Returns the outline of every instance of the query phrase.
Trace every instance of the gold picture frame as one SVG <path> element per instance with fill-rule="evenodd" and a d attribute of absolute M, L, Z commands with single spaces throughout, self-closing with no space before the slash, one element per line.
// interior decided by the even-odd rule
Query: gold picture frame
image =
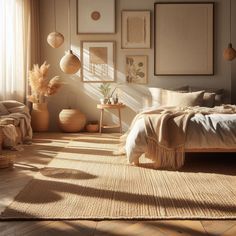
<path fill-rule="evenodd" d="M 95 82 L 99 83 L 104 82 L 114 82 L 116 73 L 115 68 L 115 42 L 113 41 L 81 41 L 81 62 L 82 66 L 81 71 L 81 77 L 83 82 Z"/>
<path fill-rule="evenodd" d="M 150 26 L 151 18 L 151 12 L 147 10 L 141 10 L 137 11 L 135 10 L 129 11 L 131 10 L 123 10 L 121 14 L 121 48 L 124 49 L 141 49 L 150 48 L 151 46 Z"/>

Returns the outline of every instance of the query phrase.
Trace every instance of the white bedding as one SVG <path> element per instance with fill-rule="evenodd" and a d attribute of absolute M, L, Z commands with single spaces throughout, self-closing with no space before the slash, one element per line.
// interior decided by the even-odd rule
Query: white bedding
<path fill-rule="evenodd" d="M 185 149 L 202 149 L 221 148 L 227 150 L 232 148 L 236 149 L 236 114 L 210 114 L 208 115 L 196 114 L 189 120 L 187 131 L 185 143 Z M 145 126 L 144 118 L 142 118 L 137 120 L 134 124 L 127 137 L 125 147 L 127 157 L 130 163 L 137 163 L 140 156 L 147 151 L 147 144 Z"/>

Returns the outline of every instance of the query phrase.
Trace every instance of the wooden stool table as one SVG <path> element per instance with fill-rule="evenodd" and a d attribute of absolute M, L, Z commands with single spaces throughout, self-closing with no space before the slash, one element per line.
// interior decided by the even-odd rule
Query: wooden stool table
<path fill-rule="evenodd" d="M 100 134 L 102 132 L 102 128 L 118 128 L 120 129 L 120 133 L 122 133 L 122 128 L 121 115 L 121 111 L 120 111 L 121 109 L 126 107 L 127 106 L 121 103 L 117 103 L 119 104 L 98 104 L 96 108 L 101 110 L 100 117 L 100 125 L 99 130 Z M 118 111 L 119 118 L 119 122 L 118 124 L 110 125 L 104 125 L 103 122 L 104 110 L 106 109 L 117 109 Z"/>

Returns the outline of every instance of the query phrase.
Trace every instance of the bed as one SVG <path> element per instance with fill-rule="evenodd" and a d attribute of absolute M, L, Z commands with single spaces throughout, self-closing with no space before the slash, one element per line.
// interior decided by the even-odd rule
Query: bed
<path fill-rule="evenodd" d="M 143 154 L 148 158 L 152 159 L 156 166 L 156 168 L 163 168 L 178 169 L 182 167 L 184 163 L 184 154 L 187 152 L 236 152 L 236 105 L 223 105 L 212 108 L 201 107 L 197 106 L 187 107 L 172 107 L 164 106 L 157 109 L 152 109 L 140 113 L 135 117 L 129 130 L 123 137 L 124 147 L 129 163 L 139 165 L 139 159 Z M 174 113 L 174 120 L 177 116 L 177 125 L 172 118 Z M 162 114 L 168 113 L 168 117 L 166 119 Z M 183 115 L 183 117 L 179 119 L 179 115 Z M 163 141 L 161 136 L 165 136 Z M 171 151 L 171 155 L 169 155 L 168 151 Z M 155 122 L 149 121 L 153 119 Z M 164 152 L 160 151 L 164 148 Z M 162 126 L 164 122 L 164 128 Z"/>

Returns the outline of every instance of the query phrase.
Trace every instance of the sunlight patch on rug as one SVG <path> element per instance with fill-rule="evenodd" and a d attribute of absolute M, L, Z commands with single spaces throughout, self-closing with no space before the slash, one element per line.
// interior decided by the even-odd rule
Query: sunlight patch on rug
<path fill-rule="evenodd" d="M 38 173 L 35 177 L 18 195 L 10 206 L 1 215 L 1 219 L 236 219 L 236 176 L 224 174 L 202 172 L 180 171 L 160 171 L 148 168 L 128 165 L 125 157 L 116 155 L 118 141 L 117 137 L 112 138 L 85 135 L 71 141 L 49 164 Z"/>

